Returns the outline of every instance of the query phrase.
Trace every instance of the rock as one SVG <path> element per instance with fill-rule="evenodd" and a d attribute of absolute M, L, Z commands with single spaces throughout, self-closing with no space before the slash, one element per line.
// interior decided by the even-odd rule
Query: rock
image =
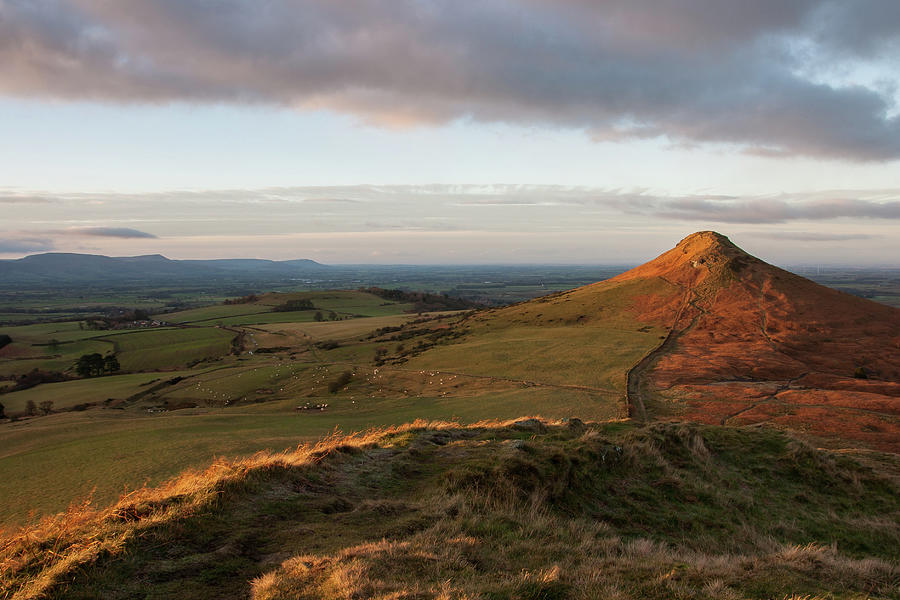
<path fill-rule="evenodd" d="M 536 433 L 547 433 L 547 428 L 539 419 L 523 419 L 513 423 L 512 428 L 519 431 L 524 431 Z"/>
<path fill-rule="evenodd" d="M 583 421 L 577 418 L 569 418 L 563 419 L 563 423 L 565 424 L 568 429 L 575 431 L 582 431 L 585 429 L 585 425 Z"/>
<path fill-rule="evenodd" d="M 445 445 L 451 441 L 452 437 L 450 433 L 445 431 L 436 431 L 431 433 L 428 439 L 434 444 L 439 445 Z"/>

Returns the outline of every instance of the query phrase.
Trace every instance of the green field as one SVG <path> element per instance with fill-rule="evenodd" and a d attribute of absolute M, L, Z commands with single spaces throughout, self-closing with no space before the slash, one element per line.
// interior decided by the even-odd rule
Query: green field
<path fill-rule="evenodd" d="M 270 307 L 264 307 L 253 304 L 247 305 L 243 304 L 229 305 L 222 305 L 220 304 L 175 312 L 158 314 L 154 317 L 170 323 L 178 324 L 195 323 L 223 318 L 245 315 L 265 313 L 270 311 Z"/>
<path fill-rule="evenodd" d="M 112 331 L 79 330 L 77 323 L 60 323 L 11 328 L 2 330 L 13 338 L 13 343 L 0 350 L 0 375 L 22 374 L 36 368 L 48 371 L 73 372 L 73 365 L 81 355 L 93 353 L 115 353 L 123 371 L 145 371 L 178 368 L 199 360 L 223 356 L 229 352 L 236 333 L 213 327 L 178 329 L 165 328 Z M 50 345 L 52 339 L 58 340 L 57 344 Z"/>
<path fill-rule="evenodd" d="M 99 339 L 82 339 L 60 343 L 57 347 L 39 346 L 16 342 L 0 350 L 0 375 L 22 374 L 35 369 L 64 372 L 72 369 L 76 360 L 83 354 L 97 353 L 104 354 L 113 349 L 113 343 Z"/>
<path fill-rule="evenodd" d="M 267 331 L 278 332 L 301 338 L 308 338 L 315 341 L 326 340 L 348 341 L 359 337 L 379 328 L 399 325 L 406 322 L 411 318 L 407 315 L 394 315 L 381 317 L 373 317 L 365 319 L 351 319 L 334 322 L 305 322 L 294 325 L 290 324 L 281 324 L 276 327 L 262 327 Z"/>
<path fill-rule="evenodd" d="M 558 419 L 576 414 L 596 418 L 611 418 L 609 404 L 578 393 L 561 396 L 551 389 L 532 388 L 491 394 L 489 398 L 449 397 L 364 398 L 360 390 L 350 390 L 337 397 L 328 395 L 308 398 L 283 400 L 224 409 L 194 409 L 164 414 L 139 416 L 130 411 L 98 410 L 62 414 L 3 425 L 3 448 L 0 452 L 0 469 L 6 480 L 17 484 L 0 486 L 0 524 L 27 521 L 29 513 L 44 514 L 64 509 L 70 502 L 92 496 L 97 504 L 107 503 L 118 497 L 124 488 L 157 483 L 188 468 L 205 466 L 215 456 L 241 456 L 261 450 L 281 450 L 326 435 L 337 427 L 346 432 L 419 419 L 459 419 L 462 423 L 495 418 L 511 418 L 530 413 Z M 295 411 L 297 404 L 329 403 L 328 411 Z M 257 374 L 253 384 L 264 383 L 273 370 Z M 202 385 L 209 386 L 215 382 L 211 373 Z M 218 382 L 225 385 L 234 380 L 232 376 Z"/>
<path fill-rule="evenodd" d="M 48 323 L 11 327 L 0 327 L 0 332 L 9 335 L 15 343 L 28 344 L 41 343 L 45 344 L 52 339 L 56 339 L 61 342 L 67 342 L 100 336 L 102 332 L 82 328 L 76 320 L 71 322 Z"/>
<path fill-rule="evenodd" d="M 321 291 L 317 292 L 273 293 L 261 295 L 257 301 L 243 304 L 216 305 L 175 312 L 156 315 L 159 319 L 172 323 L 213 324 L 235 325 L 246 324 L 290 322 L 295 321 L 312 321 L 316 311 L 328 312 L 333 311 L 342 317 L 363 316 L 384 316 L 401 314 L 413 308 L 408 304 L 391 303 L 371 294 L 354 291 Z M 311 310 L 281 313 L 272 311 L 275 307 L 286 302 L 300 299 L 311 301 L 315 308 Z"/>
<path fill-rule="evenodd" d="M 115 375 L 95 378 L 44 384 L 36 387 L 3 395 L 2 400 L 7 412 L 13 413 L 24 410 L 29 400 L 37 404 L 49 400 L 53 402 L 55 411 L 86 403 L 99 403 L 109 399 L 124 399 L 145 389 L 145 384 L 159 380 L 164 377 L 182 376 L 196 373 L 191 371 L 163 373 L 142 373 L 123 375 Z"/>
<path fill-rule="evenodd" d="M 408 367 L 424 369 L 463 370 L 474 374 L 500 376 L 558 385 L 576 385 L 625 392 L 625 371 L 659 343 L 666 330 L 661 323 L 646 323 L 631 317 L 627 307 L 634 298 L 664 293 L 669 284 L 660 280 L 620 285 L 599 284 L 539 301 L 496 310 L 489 314 L 471 319 L 462 330 L 466 333 L 460 340 L 433 349 L 409 361 Z M 597 317 L 609 313 L 608 319 Z"/>
<path fill-rule="evenodd" d="M 235 333 L 213 327 L 201 328 L 142 330 L 108 335 L 100 339 L 112 344 L 123 370 L 130 371 L 178 368 L 199 360 L 221 356 L 228 353 Z"/>
<path fill-rule="evenodd" d="M 568 325 L 580 317 L 571 311 L 600 311 L 599 307 L 551 299 L 541 304 L 514 306 L 458 323 L 462 313 L 441 313 L 424 320 L 407 313 L 408 305 L 389 303 L 368 293 L 338 291 L 263 295 L 254 305 L 218 305 L 165 315 L 165 320 L 192 322 L 186 327 L 101 332 L 80 330 L 77 324 L 47 324 L 11 329 L 13 337 L 27 349 L 56 337 L 65 353 L 54 359 L 28 359 L 69 369 L 81 351 L 115 352 L 123 370 L 144 372 L 42 385 L 3 397 L 9 413 L 23 410 L 26 403 L 52 400 L 57 411 L 80 404 L 136 397 L 118 409 L 96 408 L 81 412 L 65 412 L 1 425 L 4 444 L 0 470 L 16 478 L 17 485 L 0 488 L 0 522 L 21 522 L 32 509 L 40 513 L 57 511 L 94 489 L 97 502 L 111 501 L 124 487 L 159 481 L 192 466 L 204 465 L 214 455 L 234 455 L 293 446 L 339 427 L 346 431 L 419 419 L 458 419 L 464 422 L 532 414 L 553 418 L 577 417 L 600 420 L 624 416 L 624 369 L 656 343 L 663 329 L 624 318 Z M 313 323 L 314 311 L 272 312 L 271 307 L 296 299 L 310 299 L 317 308 L 351 318 Z M 597 298 L 606 308 L 621 305 L 634 295 L 653 293 L 653 286 L 638 289 L 611 287 Z M 232 339 L 242 330 L 244 349 L 240 356 L 230 356 Z M 456 326 L 462 337 L 432 339 L 432 333 Z M 335 393 L 329 393 L 329 385 L 346 371 L 351 380 Z M 396 328 L 413 321 L 402 329 L 403 341 L 391 341 L 394 331 L 373 335 L 380 328 Z M 155 369 L 180 369 L 201 359 L 213 359 L 189 371 L 158 373 Z M 328 410 L 296 410 L 327 403 Z M 2 366 L 19 365 L 29 361 L 7 359 Z M 405 356 L 403 348 L 429 348 Z M 159 414 L 166 407 L 182 408 Z"/>

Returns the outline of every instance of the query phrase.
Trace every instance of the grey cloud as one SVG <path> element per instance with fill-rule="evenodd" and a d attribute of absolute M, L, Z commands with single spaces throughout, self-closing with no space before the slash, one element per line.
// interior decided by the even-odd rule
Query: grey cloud
<path fill-rule="evenodd" d="M 759 198 L 755 199 L 742 199 L 734 201 L 714 201 L 687 197 L 672 199 L 654 199 L 651 203 L 651 208 L 644 207 L 641 212 L 649 212 L 664 218 L 697 221 L 708 221 L 728 223 L 750 223 L 769 224 L 782 223 L 794 220 L 828 220 L 841 218 L 900 219 L 900 201 L 881 202 L 856 199 L 833 199 L 827 198 L 809 201 L 792 202 L 784 199 Z"/>
<path fill-rule="evenodd" d="M 807 242 L 829 242 L 844 241 L 878 239 L 884 236 L 877 235 L 853 233 L 843 234 L 839 234 L 808 232 L 795 232 L 788 231 L 769 233 L 764 232 L 756 233 L 744 233 L 743 236 L 783 241 L 787 240 Z"/>
<path fill-rule="evenodd" d="M 133 239 L 139 238 L 144 239 L 154 239 L 158 237 L 152 234 L 131 228 L 119 227 L 84 227 L 82 228 L 74 228 L 66 230 L 62 233 L 87 236 Z"/>
<path fill-rule="evenodd" d="M 884 62 L 900 60 L 900 11 L 896 0 L 755 0 L 609 0 L 490 0 L 474 3 L 451 0 L 360 0 L 351 4 L 322 0 L 220 1 L 213 8 L 202 0 L 49 0 L 42 2 L 7 0 L 0 4 L 0 94 L 128 102 L 178 101 L 263 103 L 301 109 L 331 109 L 389 126 L 446 122 L 458 119 L 582 128 L 599 140 L 665 136 L 678 143 L 730 143 L 757 154 L 796 154 L 863 160 L 900 159 L 900 117 L 889 117 L 895 103 L 888 92 L 860 85 L 829 85 L 802 73 L 828 67 L 837 59 Z"/>
<path fill-rule="evenodd" d="M 53 203 L 58 201 L 57 199 L 49 196 L 29 195 L 0 195 L 0 204 L 40 204 Z"/>
<path fill-rule="evenodd" d="M 21 238 L 14 238 L 6 239 L 0 238 L 0 253 L 20 254 L 25 253 L 45 252 L 55 250 L 55 245 L 52 240 L 42 238 L 26 237 Z"/>

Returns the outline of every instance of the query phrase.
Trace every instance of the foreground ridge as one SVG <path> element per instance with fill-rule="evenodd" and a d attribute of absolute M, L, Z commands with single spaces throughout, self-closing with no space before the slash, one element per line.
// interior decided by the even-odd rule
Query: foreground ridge
<path fill-rule="evenodd" d="M 584 598 L 613 595 L 624 598 L 762 598 L 787 596 L 889 597 L 900 572 L 889 551 L 900 543 L 896 456 L 838 454 L 815 449 L 778 431 L 663 423 L 641 428 L 622 421 L 586 424 L 576 419 L 554 422 L 527 418 L 470 425 L 421 422 L 348 436 L 336 435 L 293 451 L 218 462 L 205 471 L 187 473 L 159 488 L 137 490 L 107 509 L 77 508 L 3 540 L 1 592 L 13 598 L 130 596 L 151 588 L 159 595 L 279 598 Z M 818 509 L 807 517 L 794 509 L 799 498 Z"/>

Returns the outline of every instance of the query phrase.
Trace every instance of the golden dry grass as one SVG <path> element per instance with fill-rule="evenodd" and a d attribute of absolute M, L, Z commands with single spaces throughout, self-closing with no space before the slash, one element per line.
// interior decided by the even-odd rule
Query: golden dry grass
<path fill-rule="evenodd" d="M 767 598 L 897 598 L 900 568 L 888 549 L 900 539 L 896 487 L 892 481 L 842 454 L 819 451 L 776 432 L 668 424 L 637 428 L 624 421 L 596 424 L 518 419 L 462 426 L 451 422 L 418 422 L 347 435 L 338 434 L 280 453 L 262 453 L 240 460 L 218 460 L 204 470 L 187 472 L 160 487 L 134 490 L 106 509 L 83 504 L 28 528 L 4 533 L 0 547 L 0 598 L 129 597 L 143 577 L 187 597 L 252 597 L 256 600 L 380 598 L 487 599 L 675 598 L 720 599 Z M 693 511 L 691 533 L 668 523 L 681 517 Z M 737 476 L 745 489 L 731 489 L 727 483 Z M 250 557 L 246 562 L 227 563 L 241 552 Z"/>

